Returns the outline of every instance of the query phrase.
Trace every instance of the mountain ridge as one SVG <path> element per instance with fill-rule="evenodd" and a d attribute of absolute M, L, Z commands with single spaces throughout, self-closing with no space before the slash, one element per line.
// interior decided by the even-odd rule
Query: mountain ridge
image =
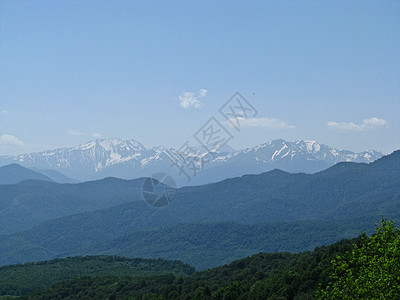
<path fill-rule="evenodd" d="M 13 163 L 0 167 L 0 184 L 15 184 L 27 180 L 39 180 L 43 181 L 54 182 L 51 178 L 39 172 L 34 171 L 15 163 Z"/>
<path fill-rule="evenodd" d="M 169 258 L 177 251 L 175 241 L 181 241 L 180 253 L 186 257 L 184 261 L 189 262 L 194 253 L 202 259 L 201 265 L 205 267 L 218 264 L 214 257 L 205 257 L 203 252 L 211 247 L 218 247 L 218 239 L 204 243 L 204 234 L 209 234 L 209 229 L 204 229 L 204 224 L 217 223 L 215 237 L 219 234 L 235 244 L 249 235 L 248 226 L 240 226 L 227 237 L 225 223 L 238 223 L 258 226 L 263 223 L 268 224 L 260 232 L 275 246 L 285 240 L 300 239 L 303 246 L 318 245 L 345 237 L 350 232 L 367 230 L 365 226 L 379 220 L 381 215 L 396 220 L 400 218 L 400 151 L 382 158 L 371 164 L 359 163 L 342 163 L 316 174 L 292 174 L 279 170 L 272 171 L 257 175 L 247 175 L 206 185 L 178 188 L 174 202 L 160 209 L 152 207 L 142 199 L 125 203 L 91 212 L 86 212 L 45 221 L 29 229 L 10 235 L 0 237 L 1 264 L 5 264 L 64 256 L 89 254 L 81 251 L 83 249 L 98 249 L 98 245 L 105 245 L 104 251 L 118 249 L 124 238 L 134 237 L 132 241 L 127 241 L 125 249 L 134 255 L 146 253 L 139 245 L 150 245 L 144 241 L 152 236 L 149 230 L 153 230 L 154 243 L 164 237 L 171 244 L 158 246 L 150 255 Z M 220 254 L 225 253 L 224 262 L 243 253 L 245 248 L 232 247 L 228 250 L 222 247 Z M 59 185 L 67 187 L 87 186 L 89 191 L 97 191 L 102 181 L 73 185 Z M 135 181 L 109 179 L 124 189 Z M 206 231 L 191 242 L 198 228 L 202 228 Z M 258 240 L 254 238 L 255 248 L 245 250 L 256 253 L 262 249 L 257 248 Z M 182 225 L 187 223 L 198 224 L 193 231 L 191 225 Z M 112 251 L 113 256 L 122 254 Z M 92 194 L 93 199 L 97 198 L 96 194 Z M 297 246 L 298 252 L 303 248 Z M 274 251 L 283 250 L 278 247 Z M 107 185 L 103 190 L 109 190 Z M 279 239 L 272 239 L 273 235 Z"/>
<path fill-rule="evenodd" d="M 91 211 L 141 199 L 141 193 L 143 178 L 128 180 L 113 178 L 107 178 L 99 180 L 73 184 L 62 184 L 54 182 L 32 179 L 22 181 L 16 184 L 0 185 L 0 234 L 7 234 L 26 229 L 43 221 L 59 217 L 87 211 Z"/>
<path fill-rule="evenodd" d="M 227 178 L 240 176 L 246 174 L 257 174 L 277 168 L 290 172 L 315 173 L 342 161 L 364 162 L 369 163 L 383 156 L 380 152 L 373 150 L 356 153 L 346 150 L 341 150 L 310 140 L 300 140 L 293 142 L 288 142 L 282 139 L 274 140 L 252 147 L 237 151 L 229 152 L 230 148 L 226 147 L 221 153 L 209 153 L 203 148 L 197 147 L 193 153 L 179 152 L 175 149 L 162 146 L 147 148 L 141 143 L 135 140 L 113 138 L 109 139 L 99 139 L 69 148 L 62 148 L 34 153 L 0 157 L 0 165 L 12 163 L 18 163 L 27 168 L 56 170 L 68 177 L 83 181 L 100 179 L 106 177 L 116 177 L 124 179 L 130 179 L 149 176 L 154 173 L 163 172 L 174 176 L 179 186 L 190 184 L 201 184 L 215 182 Z M 174 167 L 174 163 L 182 166 L 193 161 L 197 171 L 193 174 L 188 182 L 184 176 L 178 176 L 180 170 Z"/>

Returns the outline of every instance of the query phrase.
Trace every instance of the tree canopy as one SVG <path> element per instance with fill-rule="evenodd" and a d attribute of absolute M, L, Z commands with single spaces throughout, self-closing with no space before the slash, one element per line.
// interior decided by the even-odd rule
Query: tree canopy
<path fill-rule="evenodd" d="M 361 241 L 360 245 L 354 245 L 353 250 L 337 257 L 332 261 L 333 271 L 330 277 L 331 281 L 325 289 L 320 289 L 317 296 L 321 299 L 400 299 L 400 230 L 394 226 L 394 222 L 389 222 L 383 218 L 380 226 L 376 228 L 375 234 L 369 237 L 364 233 L 361 237 Z"/>

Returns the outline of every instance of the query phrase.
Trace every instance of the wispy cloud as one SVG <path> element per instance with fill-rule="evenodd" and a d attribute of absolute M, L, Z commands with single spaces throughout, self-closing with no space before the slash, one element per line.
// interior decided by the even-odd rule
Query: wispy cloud
<path fill-rule="evenodd" d="M 11 113 L 7 110 L 3 109 L 2 111 L 1 109 L 1 113 L 7 114 Z"/>
<path fill-rule="evenodd" d="M 25 143 L 16 137 L 12 135 L 6 134 L 0 136 L 0 146 L 3 147 L 21 147 L 25 146 Z"/>
<path fill-rule="evenodd" d="M 231 122 L 232 123 L 237 124 L 238 122 L 240 127 L 259 127 L 269 129 L 292 129 L 296 128 L 295 126 L 288 123 L 284 121 L 274 118 L 233 118 L 228 123 L 232 126 Z"/>
<path fill-rule="evenodd" d="M 78 131 L 72 130 L 68 130 L 67 133 L 67 135 L 72 136 L 80 136 L 84 135 L 83 133 Z"/>
<path fill-rule="evenodd" d="M 94 133 L 93 132 L 92 137 L 98 139 L 96 138 L 100 138 L 103 136 L 99 133 Z"/>
<path fill-rule="evenodd" d="M 186 109 L 187 108 L 191 107 L 195 108 L 199 108 L 204 104 L 198 99 L 206 97 L 208 90 L 204 89 L 200 89 L 200 90 L 197 95 L 195 93 L 191 92 L 183 92 L 180 96 L 179 94 L 178 99 L 180 102 L 180 106 Z"/>
<path fill-rule="evenodd" d="M 200 89 L 199 93 L 199 97 L 201 98 L 206 96 L 208 92 L 208 90 L 204 89 Z"/>
<path fill-rule="evenodd" d="M 329 121 L 327 124 L 328 127 L 333 130 L 354 131 L 360 131 L 381 127 L 387 126 L 387 121 L 383 119 L 375 118 L 377 117 L 373 117 L 368 119 L 364 119 L 361 124 L 357 124 L 353 122 L 340 122 Z"/>

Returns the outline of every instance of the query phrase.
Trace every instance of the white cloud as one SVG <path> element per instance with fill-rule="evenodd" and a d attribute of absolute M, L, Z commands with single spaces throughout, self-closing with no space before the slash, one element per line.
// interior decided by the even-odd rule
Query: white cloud
<path fill-rule="evenodd" d="M 195 107 L 193 108 L 198 108 L 202 106 L 203 104 L 198 99 L 193 92 L 183 92 L 178 98 L 180 102 L 180 106 L 184 108 Z"/>
<path fill-rule="evenodd" d="M 103 136 L 99 133 L 93 133 L 92 136 L 94 138 L 100 138 Z"/>
<path fill-rule="evenodd" d="M 375 118 L 377 117 L 373 117 L 369 119 L 364 119 L 361 124 L 357 124 L 352 122 L 340 122 L 329 121 L 326 125 L 331 129 L 335 130 L 354 131 L 360 131 L 381 127 L 387 126 L 387 121 L 383 119 Z"/>
<path fill-rule="evenodd" d="M 199 93 L 199 97 L 201 98 L 206 96 L 208 92 L 208 90 L 204 89 L 200 89 Z"/>
<path fill-rule="evenodd" d="M 7 110 L 4 109 L 0 111 L 5 114 L 9 114 L 10 112 Z"/>
<path fill-rule="evenodd" d="M 382 127 L 387 125 L 387 121 L 383 119 L 375 118 L 377 117 L 373 117 L 369 119 L 364 119 L 363 122 L 366 126 L 373 127 Z"/>
<path fill-rule="evenodd" d="M 20 140 L 16 137 L 12 135 L 5 134 L 0 136 L 0 146 L 3 147 L 21 147 L 25 146 L 25 143 Z"/>
<path fill-rule="evenodd" d="M 67 135 L 74 136 L 80 136 L 84 135 L 83 133 L 78 131 L 72 130 L 68 130 L 67 133 Z"/>
<path fill-rule="evenodd" d="M 180 106 L 184 108 L 190 108 L 188 107 L 198 108 L 202 106 L 204 104 L 198 99 L 206 97 L 208 90 L 204 89 L 200 89 L 200 90 L 197 96 L 194 92 L 183 92 L 180 96 L 179 94 L 178 99 L 180 102 Z"/>
<path fill-rule="evenodd" d="M 258 127 L 270 129 L 292 129 L 297 128 L 293 125 L 289 124 L 286 122 L 278 119 L 272 118 L 234 118 L 230 120 L 229 124 L 232 126 L 231 122 L 237 125 L 237 122 L 239 122 L 239 126 L 242 127 Z"/>

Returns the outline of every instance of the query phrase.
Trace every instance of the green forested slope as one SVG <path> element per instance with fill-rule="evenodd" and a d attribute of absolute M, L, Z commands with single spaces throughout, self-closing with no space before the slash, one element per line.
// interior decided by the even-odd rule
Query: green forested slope
<path fill-rule="evenodd" d="M 130 257 L 146 257 L 151 258 L 162 257 L 168 259 L 181 260 L 201 270 L 229 263 L 234 260 L 242 258 L 260 252 L 299 252 L 313 249 L 324 241 L 324 244 L 330 244 L 344 237 L 350 238 L 355 236 L 360 232 L 359 228 L 361 224 L 340 224 L 333 222 L 311 221 L 300 221 L 292 223 L 276 222 L 252 225 L 235 223 L 185 224 L 181 224 L 169 227 L 144 231 L 133 232 L 118 238 L 98 244 L 82 250 L 75 254 L 93 253 L 100 253 L 110 255 L 120 255 Z M 367 224 L 366 228 L 369 232 L 373 230 L 373 226 Z"/>
<path fill-rule="evenodd" d="M 172 274 L 145 278 L 131 277 L 120 278 L 116 277 L 85 277 L 61 282 L 42 292 L 33 293 L 25 296 L 24 299 L 189 299 L 299 299 L 314 299 L 316 291 L 320 283 L 325 286 L 328 282 L 331 270 L 330 261 L 337 255 L 352 249 L 352 243 L 356 240 L 344 240 L 331 246 L 318 248 L 313 251 L 298 254 L 284 253 L 267 254 L 261 253 L 231 263 L 220 267 L 196 273 L 188 277 L 176 276 Z"/>
<path fill-rule="evenodd" d="M 31 291 L 48 287 L 53 284 L 60 281 L 87 276 L 114 276 L 118 277 L 135 276 L 146 277 L 159 274 L 171 273 L 182 276 L 190 275 L 194 272 L 194 268 L 178 261 L 170 261 L 162 259 L 148 259 L 136 258 L 132 259 L 113 256 L 86 256 L 84 257 L 72 257 L 47 261 L 6 266 L 0 267 L 0 295 L 21 295 Z"/>
<path fill-rule="evenodd" d="M 229 264 L 193 274 L 193 268 L 175 261 L 131 259 L 117 257 L 76 257 L 60 260 L 0 268 L 0 277 L 3 281 L 0 286 L 8 285 L 7 294 L 23 293 L 22 299 L 164 299 L 265 299 L 379 299 L 398 299 L 400 295 L 400 231 L 393 223 L 382 219 L 382 223 L 370 237 L 364 234 L 353 240 L 342 240 L 329 246 L 318 247 L 312 251 L 294 254 L 290 253 L 261 253 L 237 260 Z M 50 287 L 51 282 L 57 282 Z"/>

